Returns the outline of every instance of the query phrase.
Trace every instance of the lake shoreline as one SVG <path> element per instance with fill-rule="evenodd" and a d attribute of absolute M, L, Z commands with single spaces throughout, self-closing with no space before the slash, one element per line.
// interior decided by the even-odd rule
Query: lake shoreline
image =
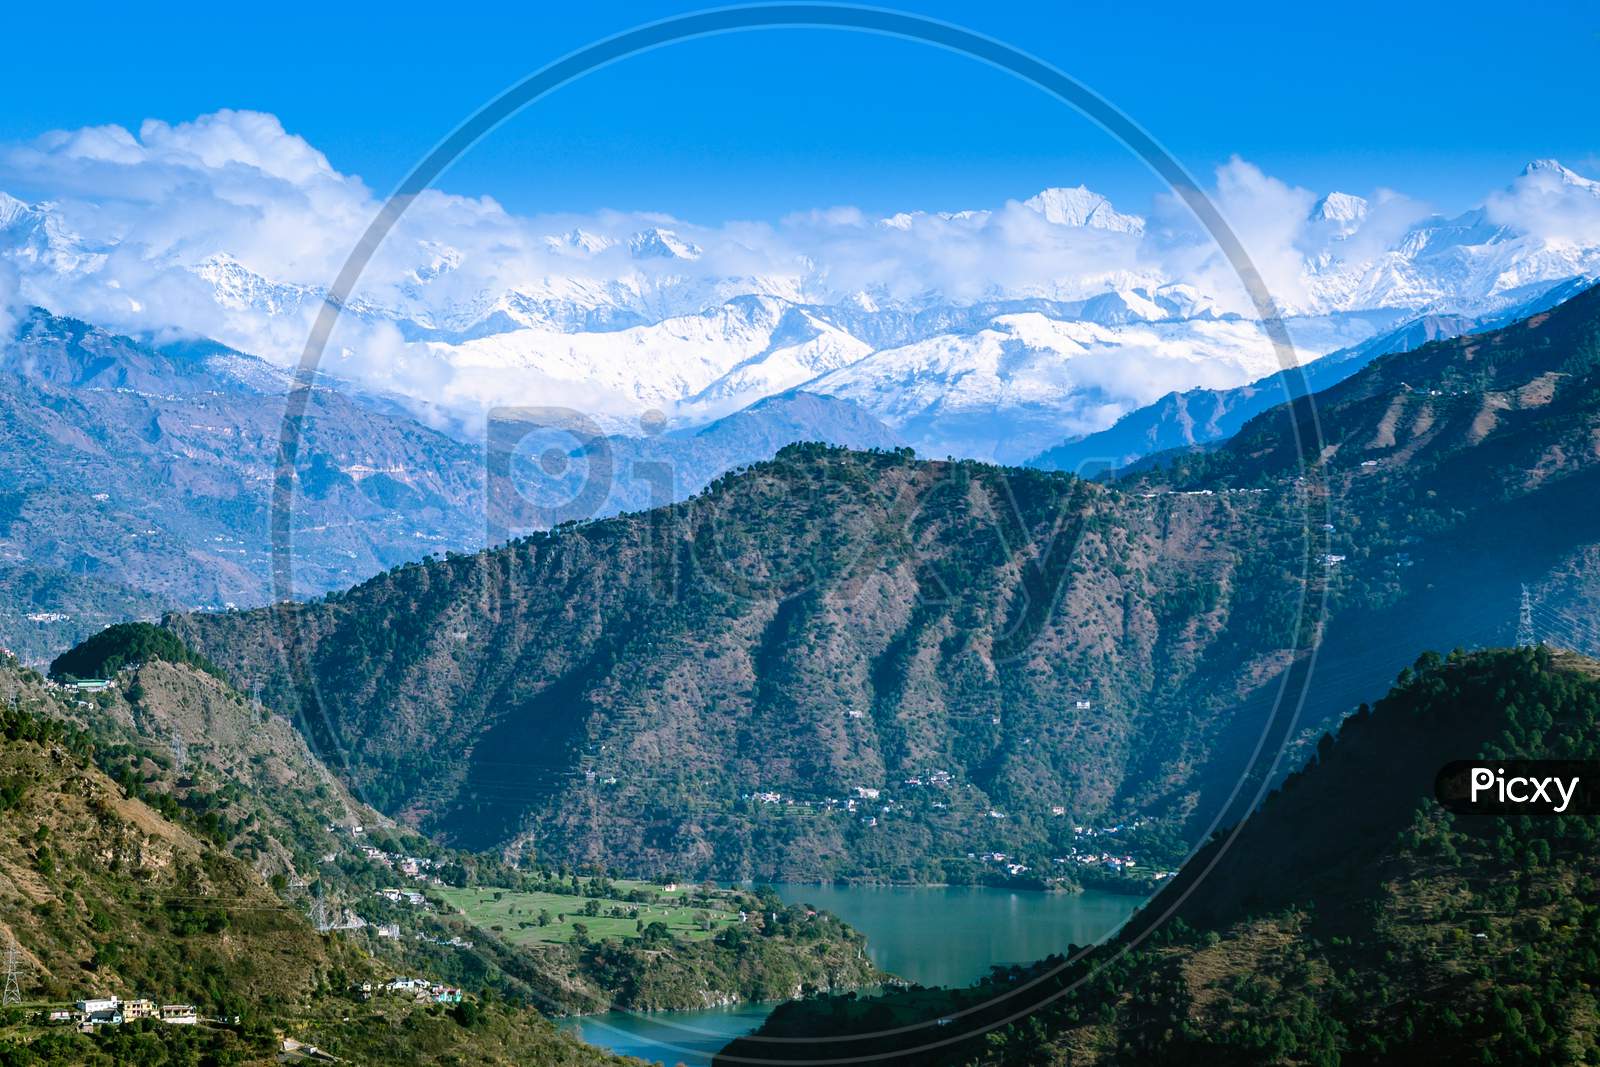
<path fill-rule="evenodd" d="M 1146 897 L 1094 889 L 1070 892 L 976 885 L 894 885 L 836 880 L 771 884 L 787 905 L 803 904 L 834 915 L 865 937 L 865 952 L 874 968 L 899 980 L 857 987 L 857 993 L 910 985 L 960 987 L 978 980 L 993 966 L 1031 963 L 1067 946 L 1096 943 L 1113 934 Z M 580 1038 L 619 1054 L 704 1067 L 728 1043 L 753 1031 L 784 1001 L 746 1001 L 704 1010 L 616 1011 L 560 1017 L 555 1024 Z M 928 937 L 929 925 L 937 926 L 939 937 Z"/>

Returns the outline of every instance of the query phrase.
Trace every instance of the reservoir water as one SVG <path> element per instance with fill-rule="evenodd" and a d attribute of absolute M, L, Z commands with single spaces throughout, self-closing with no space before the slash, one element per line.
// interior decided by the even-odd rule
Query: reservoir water
<path fill-rule="evenodd" d="M 927 986 L 967 984 L 984 975 L 992 965 L 1030 962 L 1072 945 L 1086 945 L 1108 936 L 1141 904 L 1139 897 L 1091 891 L 1076 895 L 1013 891 L 983 887 L 901 887 L 790 885 L 775 887 L 786 902 L 808 904 L 834 913 L 866 935 L 870 959 L 885 971 Z M 651 1061 L 700 1067 L 733 1038 L 755 1030 L 773 1005 L 746 1004 L 725 1008 L 676 1012 L 639 1013 L 619 1012 L 562 1020 L 562 1027 L 590 1044 Z"/>

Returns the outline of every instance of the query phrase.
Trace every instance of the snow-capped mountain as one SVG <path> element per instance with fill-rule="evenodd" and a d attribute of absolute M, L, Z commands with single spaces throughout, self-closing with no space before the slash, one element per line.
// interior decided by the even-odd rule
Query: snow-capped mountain
<path fill-rule="evenodd" d="M 681 239 L 674 231 L 653 227 L 630 236 L 627 245 L 632 256 L 637 259 L 655 258 L 685 260 L 697 260 L 703 251 L 691 242 Z"/>
<path fill-rule="evenodd" d="M 1192 223 L 1158 203 L 1156 224 L 1080 186 L 1052 188 L 996 207 L 902 212 L 875 220 L 843 207 L 768 223 L 695 224 L 662 216 L 609 212 L 547 220 L 512 217 L 493 203 L 425 193 L 375 257 L 345 309 L 327 357 L 333 372 L 383 391 L 465 413 L 504 404 L 568 404 L 611 426 L 636 425 L 641 412 L 658 409 L 676 426 L 694 426 L 796 387 L 856 402 L 923 452 L 1014 460 L 1106 425 L 1172 390 L 1236 387 L 1281 367 L 1281 360 L 1227 264 Z M 166 209 L 125 210 L 129 193 L 62 196 L 33 203 L 0 194 L 0 261 L 17 277 L 20 299 L 144 337 L 205 336 L 285 364 L 298 357 L 329 280 L 377 203 L 358 183 L 327 168 L 308 180 L 262 175 L 235 219 L 213 204 L 208 226 L 158 222 Z M 1394 193 L 1314 195 L 1281 187 L 1275 200 L 1240 198 L 1271 179 L 1237 160 L 1219 173 L 1218 200 L 1272 291 L 1302 361 L 1362 342 L 1424 312 L 1483 316 L 1563 279 L 1600 273 L 1600 184 L 1552 161 L 1537 161 L 1469 212 L 1430 216 Z M 197 189 L 223 184 L 220 168 L 254 164 L 179 159 Z"/>
<path fill-rule="evenodd" d="M 1074 188 L 1055 188 L 1047 189 L 1023 202 L 1025 206 L 1039 212 L 1050 224 L 1108 230 L 1132 234 L 1143 234 L 1146 221 L 1140 217 L 1116 212 L 1108 199 L 1080 185 Z"/>

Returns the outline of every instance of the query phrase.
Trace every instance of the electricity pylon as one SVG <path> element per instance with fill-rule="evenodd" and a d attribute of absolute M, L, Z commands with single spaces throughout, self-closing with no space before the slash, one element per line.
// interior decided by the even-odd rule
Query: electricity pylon
<path fill-rule="evenodd" d="M 1524 583 L 1521 587 L 1518 628 L 1516 638 L 1516 646 L 1521 647 L 1532 647 L 1537 643 L 1533 626 L 1531 600 L 1528 586 Z"/>
<path fill-rule="evenodd" d="M 0 1007 L 20 1005 L 21 1001 L 19 972 L 20 968 L 20 954 L 14 935 L 9 935 L 4 958 L 4 967 L 5 973 L 3 991 L 0 991 Z"/>

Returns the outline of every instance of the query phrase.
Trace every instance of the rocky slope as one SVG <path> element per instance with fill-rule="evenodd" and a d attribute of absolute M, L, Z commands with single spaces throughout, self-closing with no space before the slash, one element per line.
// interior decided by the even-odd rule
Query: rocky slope
<path fill-rule="evenodd" d="M 552 869 L 506 867 L 490 859 L 442 849 L 355 800 L 287 720 L 232 689 L 213 667 L 155 626 L 131 624 L 112 628 L 57 660 L 55 667 L 69 674 L 115 679 L 111 687 L 87 695 L 64 689 L 42 707 L 87 730 L 100 762 L 164 813 L 195 813 L 206 841 L 246 864 L 288 910 L 304 917 L 320 907 L 331 922 L 359 915 L 368 925 L 351 937 L 382 967 L 396 973 L 420 973 L 472 989 L 488 988 L 507 999 L 552 1014 L 624 1009 L 661 1010 L 788 995 L 802 987 L 842 989 L 877 983 L 882 978 L 866 959 L 860 935 L 832 917 L 748 893 L 716 902 L 717 913 L 749 912 L 751 921 L 698 941 L 666 933 L 647 937 L 630 922 L 622 936 L 571 943 L 515 944 L 490 925 L 456 913 L 441 896 L 427 905 L 382 896 L 396 887 L 427 893 L 471 884 L 487 897 L 530 884 L 552 894 L 551 908 L 582 915 L 584 893 Z M 374 939 L 372 928 L 394 923 L 401 936 Z M 615 864 L 595 864 L 591 877 Z"/>

